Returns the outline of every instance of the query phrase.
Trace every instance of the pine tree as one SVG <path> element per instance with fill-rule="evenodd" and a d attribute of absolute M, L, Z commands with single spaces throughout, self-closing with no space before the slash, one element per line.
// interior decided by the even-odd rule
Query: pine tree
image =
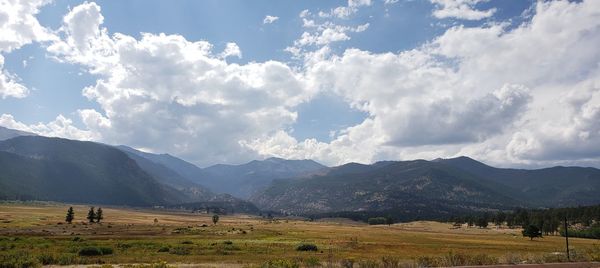
<path fill-rule="evenodd" d="M 67 214 L 65 220 L 67 223 L 71 224 L 74 218 L 74 211 L 72 207 L 70 207 L 67 212 Z"/>
<path fill-rule="evenodd" d="M 538 227 L 534 225 L 530 225 L 526 226 L 522 232 L 522 233 L 524 237 L 529 237 L 531 241 L 532 239 L 538 237 L 542 237 L 542 233 Z"/>
<path fill-rule="evenodd" d="M 94 207 L 90 207 L 90 209 L 88 213 L 87 218 L 89 221 L 89 223 L 93 223 L 96 217 L 96 213 L 94 211 Z"/>
<path fill-rule="evenodd" d="M 100 222 L 103 218 L 103 213 L 101 208 L 97 208 L 99 209 L 97 211 L 95 217 L 97 223 L 101 223 Z"/>

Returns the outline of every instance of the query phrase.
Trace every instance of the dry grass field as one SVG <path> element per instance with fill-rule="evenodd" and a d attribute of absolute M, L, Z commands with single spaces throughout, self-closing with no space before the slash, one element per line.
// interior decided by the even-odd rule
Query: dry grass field
<path fill-rule="evenodd" d="M 389 226 L 371 226 L 361 223 L 335 219 L 311 222 L 297 219 L 281 219 L 271 220 L 245 215 L 222 216 L 216 225 L 212 224 L 211 215 L 172 211 L 131 209 L 127 208 L 103 208 L 105 220 L 100 224 L 88 224 L 85 220 L 89 206 L 74 205 L 75 217 L 73 224 L 64 223 L 65 212 L 70 205 L 53 203 L 1 203 L 0 208 L 0 260 L 6 263 L 73 264 L 93 264 L 158 263 L 162 261 L 172 264 L 204 264 L 216 266 L 290 266 L 347 265 L 354 262 L 356 267 L 375 267 L 393 264 L 430 266 L 443 265 L 508 263 L 535 263 L 552 262 L 564 260 L 564 237 L 548 236 L 532 241 L 520 235 L 520 230 L 491 227 L 487 229 L 465 228 L 453 229 L 451 224 L 432 222 L 417 222 L 396 224 Z M 598 261 L 600 257 L 600 241 L 574 238 L 569 240 L 575 260 Z M 83 248 L 109 248 L 113 252 L 98 256 L 80 256 Z M 304 242 L 317 245 L 318 251 L 297 251 L 296 247 Z"/>

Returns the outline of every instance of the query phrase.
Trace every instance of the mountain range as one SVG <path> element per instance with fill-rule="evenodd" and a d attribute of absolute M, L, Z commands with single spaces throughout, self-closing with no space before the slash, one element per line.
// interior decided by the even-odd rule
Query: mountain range
<path fill-rule="evenodd" d="M 600 170 L 595 168 L 573 167 L 556 167 L 529 170 L 496 168 L 467 157 L 460 157 L 448 159 L 401 161 L 382 161 L 370 165 L 351 163 L 335 167 L 327 167 L 311 160 L 291 160 L 273 158 L 236 165 L 221 164 L 202 168 L 171 155 L 143 152 L 127 146 L 113 146 L 97 143 L 45 137 L 0 127 L 0 199 L 41 200 L 135 206 L 152 206 L 156 205 L 194 209 L 218 209 L 225 211 L 256 213 L 260 210 L 307 216 L 368 216 L 392 215 L 399 220 L 442 218 L 461 213 L 529 207 L 557 207 L 600 204 Z"/>

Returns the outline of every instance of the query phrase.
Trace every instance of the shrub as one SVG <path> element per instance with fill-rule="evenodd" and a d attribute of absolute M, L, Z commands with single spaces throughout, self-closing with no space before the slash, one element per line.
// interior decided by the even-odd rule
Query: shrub
<path fill-rule="evenodd" d="M 159 248 L 157 252 L 168 252 L 170 251 L 170 247 L 168 246 L 163 246 Z"/>
<path fill-rule="evenodd" d="M 41 265 L 38 260 L 27 253 L 23 252 L 18 252 L 20 253 L 16 253 L 4 255 L 0 255 L 0 268 L 12 268 L 33 267 L 40 267 Z"/>
<path fill-rule="evenodd" d="M 298 245 L 296 248 L 297 251 L 318 251 L 318 247 L 314 244 L 303 243 L 303 244 Z"/>
<path fill-rule="evenodd" d="M 108 247 L 84 247 L 79 250 L 78 255 L 81 256 L 95 256 L 108 255 L 113 254 L 113 249 Z"/>
<path fill-rule="evenodd" d="M 176 246 L 178 247 L 171 248 L 169 251 L 170 254 L 179 255 L 189 255 L 191 252 L 191 248 L 182 246 Z"/>
<path fill-rule="evenodd" d="M 102 253 L 99 248 L 95 247 L 86 247 L 81 249 L 80 249 L 78 253 L 79 256 L 95 256 L 102 255 Z"/>
<path fill-rule="evenodd" d="M 103 256 L 104 255 L 109 255 L 113 254 L 113 249 L 109 247 L 101 247 L 99 248 Z"/>
<path fill-rule="evenodd" d="M 234 243 L 232 241 L 229 240 L 222 242 L 227 245 L 231 245 Z"/>
<path fill-rule="evenodd" d="M 261 267 L 264 268 L 299 268 L 300 266 L 296 261 L 292 260 L 286 260 L 281 259 L 277 260 L 270 260 L 264 263 Z"/>
<path fill-rule="evenodd" d="M 183 241 L 182 240 L 181 244 L 195 244 L 191 241 L 187 240 Z"/>
<path fill-rule="evenodd" d="M 42 253 L 42 254 L 37 256 L 37 260 L 43 265 L 47 265 L 56 264 L 57 262 L 57 261 L 54 255 L 46 253 Z"/>

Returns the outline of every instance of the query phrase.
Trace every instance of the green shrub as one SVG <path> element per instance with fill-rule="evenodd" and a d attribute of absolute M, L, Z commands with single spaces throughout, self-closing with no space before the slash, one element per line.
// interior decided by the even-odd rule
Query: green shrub
<path fill-rule="evenodd" d="M 191 248 L 183 246 L 178 246 L 170 249 L 169 252 L 170 254 L 179 255 L 189 255 L 191 252 Z"/>
<path fill-rule="evenodd" d="M 41 265 L 37 258 L 32 257 L 31 255 L 25 252 L 20 252 L 16 253 L 3 255 L 5 254 L 0 254 L 0 268 L 31 268 L 40 267 Z"/>
<path fill-rule="evenodd" d="M 108 247 L 84 247 L 79 250 L 78 255 L 81 256 L 95 256 L 108 255 L 113 254 L 113 249 Z"/>
<path fill-rule="evenodd" d="M 296 249 L 298 251 L 318 251 L 318 247 L 314 244 L 311 244 L 305 243 L 297 246 Z"/>
<path fill-rule="evenodd" d="M 170 247 L 168 246 L 163 246 L 159 248 L 157 252 L 168 252 L 170 251 Z"/>
<path fill-rule="evenodd" d="M 37 260 L 43 265 L 47 265 L 56 264 L 57 262 L 57 261 L 54 255 L 46 253 L 43 253 L 37 256 Z"/>
<path fill-rule="evenodd" d="M 113 254 L 113 249 L 109 247 L 101 247 L 99 248 L 103 256 L 104 255 L 109 255 Z"/>
<path fill-rule="evenodd" d="M 186 241 L 182 241 L 181 244 L 189 244 L 187 245 L 191 244 L 195 244 L 193 242 L 189 240 L 184 240 Z"/>
<path fill-rule="evenodd" d="M 230 245 L 234 244 L 233 243 L 232 241 L 228 240 L 226 241 L 224 241 L 223 244 Z"/>

